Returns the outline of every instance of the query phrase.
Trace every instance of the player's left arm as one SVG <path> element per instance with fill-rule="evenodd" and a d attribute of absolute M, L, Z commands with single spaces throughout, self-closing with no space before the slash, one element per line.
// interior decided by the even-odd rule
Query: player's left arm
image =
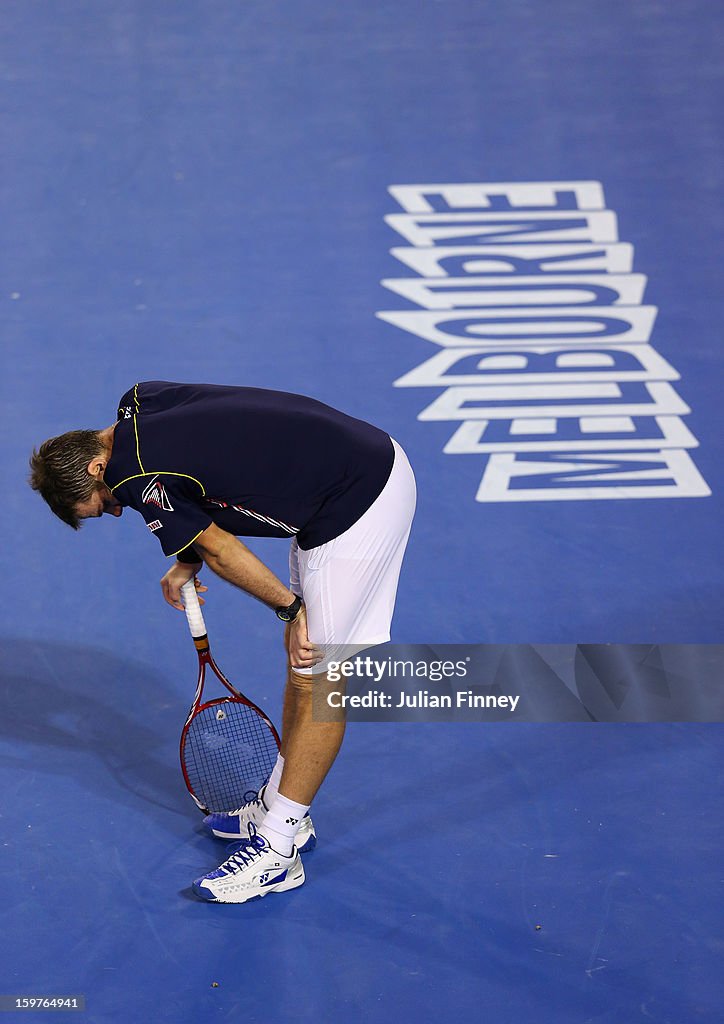
<path fill-rule="evenodd" d="M 193 542 L 195 548 L 208 567 L 221 577 L 272 608 L 290 605 L 295 600 L 295 596 L 264 563 L 259 560 L 238 538 L 212 523 Z"/>

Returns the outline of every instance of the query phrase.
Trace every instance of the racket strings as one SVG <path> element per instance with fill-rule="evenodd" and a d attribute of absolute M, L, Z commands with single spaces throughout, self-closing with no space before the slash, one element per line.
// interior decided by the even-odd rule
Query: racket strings
<path fill-rule="evenodd" d="M 228 699 L 199 710 L 190 723 L 186 732 L 183 756 L 191 790 L 202 804 L 211 812 L 231 812 L 257 796 L 259 790 L 269 777 L 278 753 L 277 743 L 272 732 L 256 712 L 244 704 Z"/>

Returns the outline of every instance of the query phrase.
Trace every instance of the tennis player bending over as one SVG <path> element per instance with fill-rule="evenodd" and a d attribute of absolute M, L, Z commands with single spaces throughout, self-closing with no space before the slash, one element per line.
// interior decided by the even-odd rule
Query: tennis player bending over
<path fill-rule="evenodd" d="M 174 562 L 161 581 L 166 601 L 181 610 L 180 587 L 206 566 L 270 607 L 285 623 L 288 672 L 284 703 L 281 753 L 269 780 L 257 799 L 230 815 L 211 814 L 204 820 L 216 836 L 240 839 L 240 849 L 214 871 L 193 883 L 196 894 L 206 900 L 236 903 L 303 884 L 304 871 L 299 854 L 316 843 L 309 808 L 340 748 L 345 722 L 321 721 L 312 716 L 312 679 L 325 680 L 327 663 L 388 640 L 400 569 L 414 513 L 416 492 L 413 473 L 403 449 L 382 430 L 304 396 L 256 388 L 150 382 L 136 384 L 121 398 L 115 424 L 100 431 L 73 431 L 47 441 L 31 457 L 31 484 L 61 519 L 77 530 L 82 519 L 136 509 Z M 291 537 L 289 587 L 285 586 L 236 536 Z"/>

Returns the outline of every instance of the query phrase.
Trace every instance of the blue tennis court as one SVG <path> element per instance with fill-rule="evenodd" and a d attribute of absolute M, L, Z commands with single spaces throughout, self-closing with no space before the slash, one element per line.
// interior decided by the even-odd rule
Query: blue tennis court
<path fill-rule="evenodd" d="M 583 7 L 568 0 L 335 5 L 319 0 L 231 5 L 212 0 L 123 0 L 7 3 L 0 46 L 2 146 L 0 279 L 5 559 L 0 746 L 3 883 L 0 996 L 85 995 L 85 1019 L 100 1024 L 140 1021 L 425 1021 L 482 1016 L 496 1024 L 710 1023 L 720 1019 L 721 730 L 702 713 L 678 722 L 354 723 L 313 810 L 319 845 L 306 860 L 306 886 L 244 907 L 203 904 L 192 896 L 190 882 L 222 861 L 225 847 L 205 834 L 178 768 L 178 738 L 195 686 L 195 659 L 184 621 L 160 599 L 165 561 L 138 516 L 87 524 L 77 536 L 51 515 L 26 483 L 31 448 L 60 431 L 111 424 L 119 397 L 138 380 L 217 382 L 302 392 L 382 427 L 403 445 L 417 474 L 419 504 L 398 593 L 392 640 L 401 644 L 710 645 L 722 643 L 720 322 L 722 309 L 721 13 L 702 0 L 663 5 L 641 0 Z M 268 610 L 208 573 L 207 620 L 219 663 L 279 723 L 284 665 L 280 630 Z M 288 544 L 260 539 L 249 545 L 284 580 Z"/>

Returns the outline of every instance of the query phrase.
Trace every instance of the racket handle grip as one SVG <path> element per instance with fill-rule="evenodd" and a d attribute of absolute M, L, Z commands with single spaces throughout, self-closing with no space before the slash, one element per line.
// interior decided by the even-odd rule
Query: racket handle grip
<path fill-rule="evenodd" d="M 206 628 L 195 585 L 195 578 L 194 577 L 181 587 L 181 594 L 189 627 L 191 634 L 194 639 L 199 639 L 206 636 Z"/>

